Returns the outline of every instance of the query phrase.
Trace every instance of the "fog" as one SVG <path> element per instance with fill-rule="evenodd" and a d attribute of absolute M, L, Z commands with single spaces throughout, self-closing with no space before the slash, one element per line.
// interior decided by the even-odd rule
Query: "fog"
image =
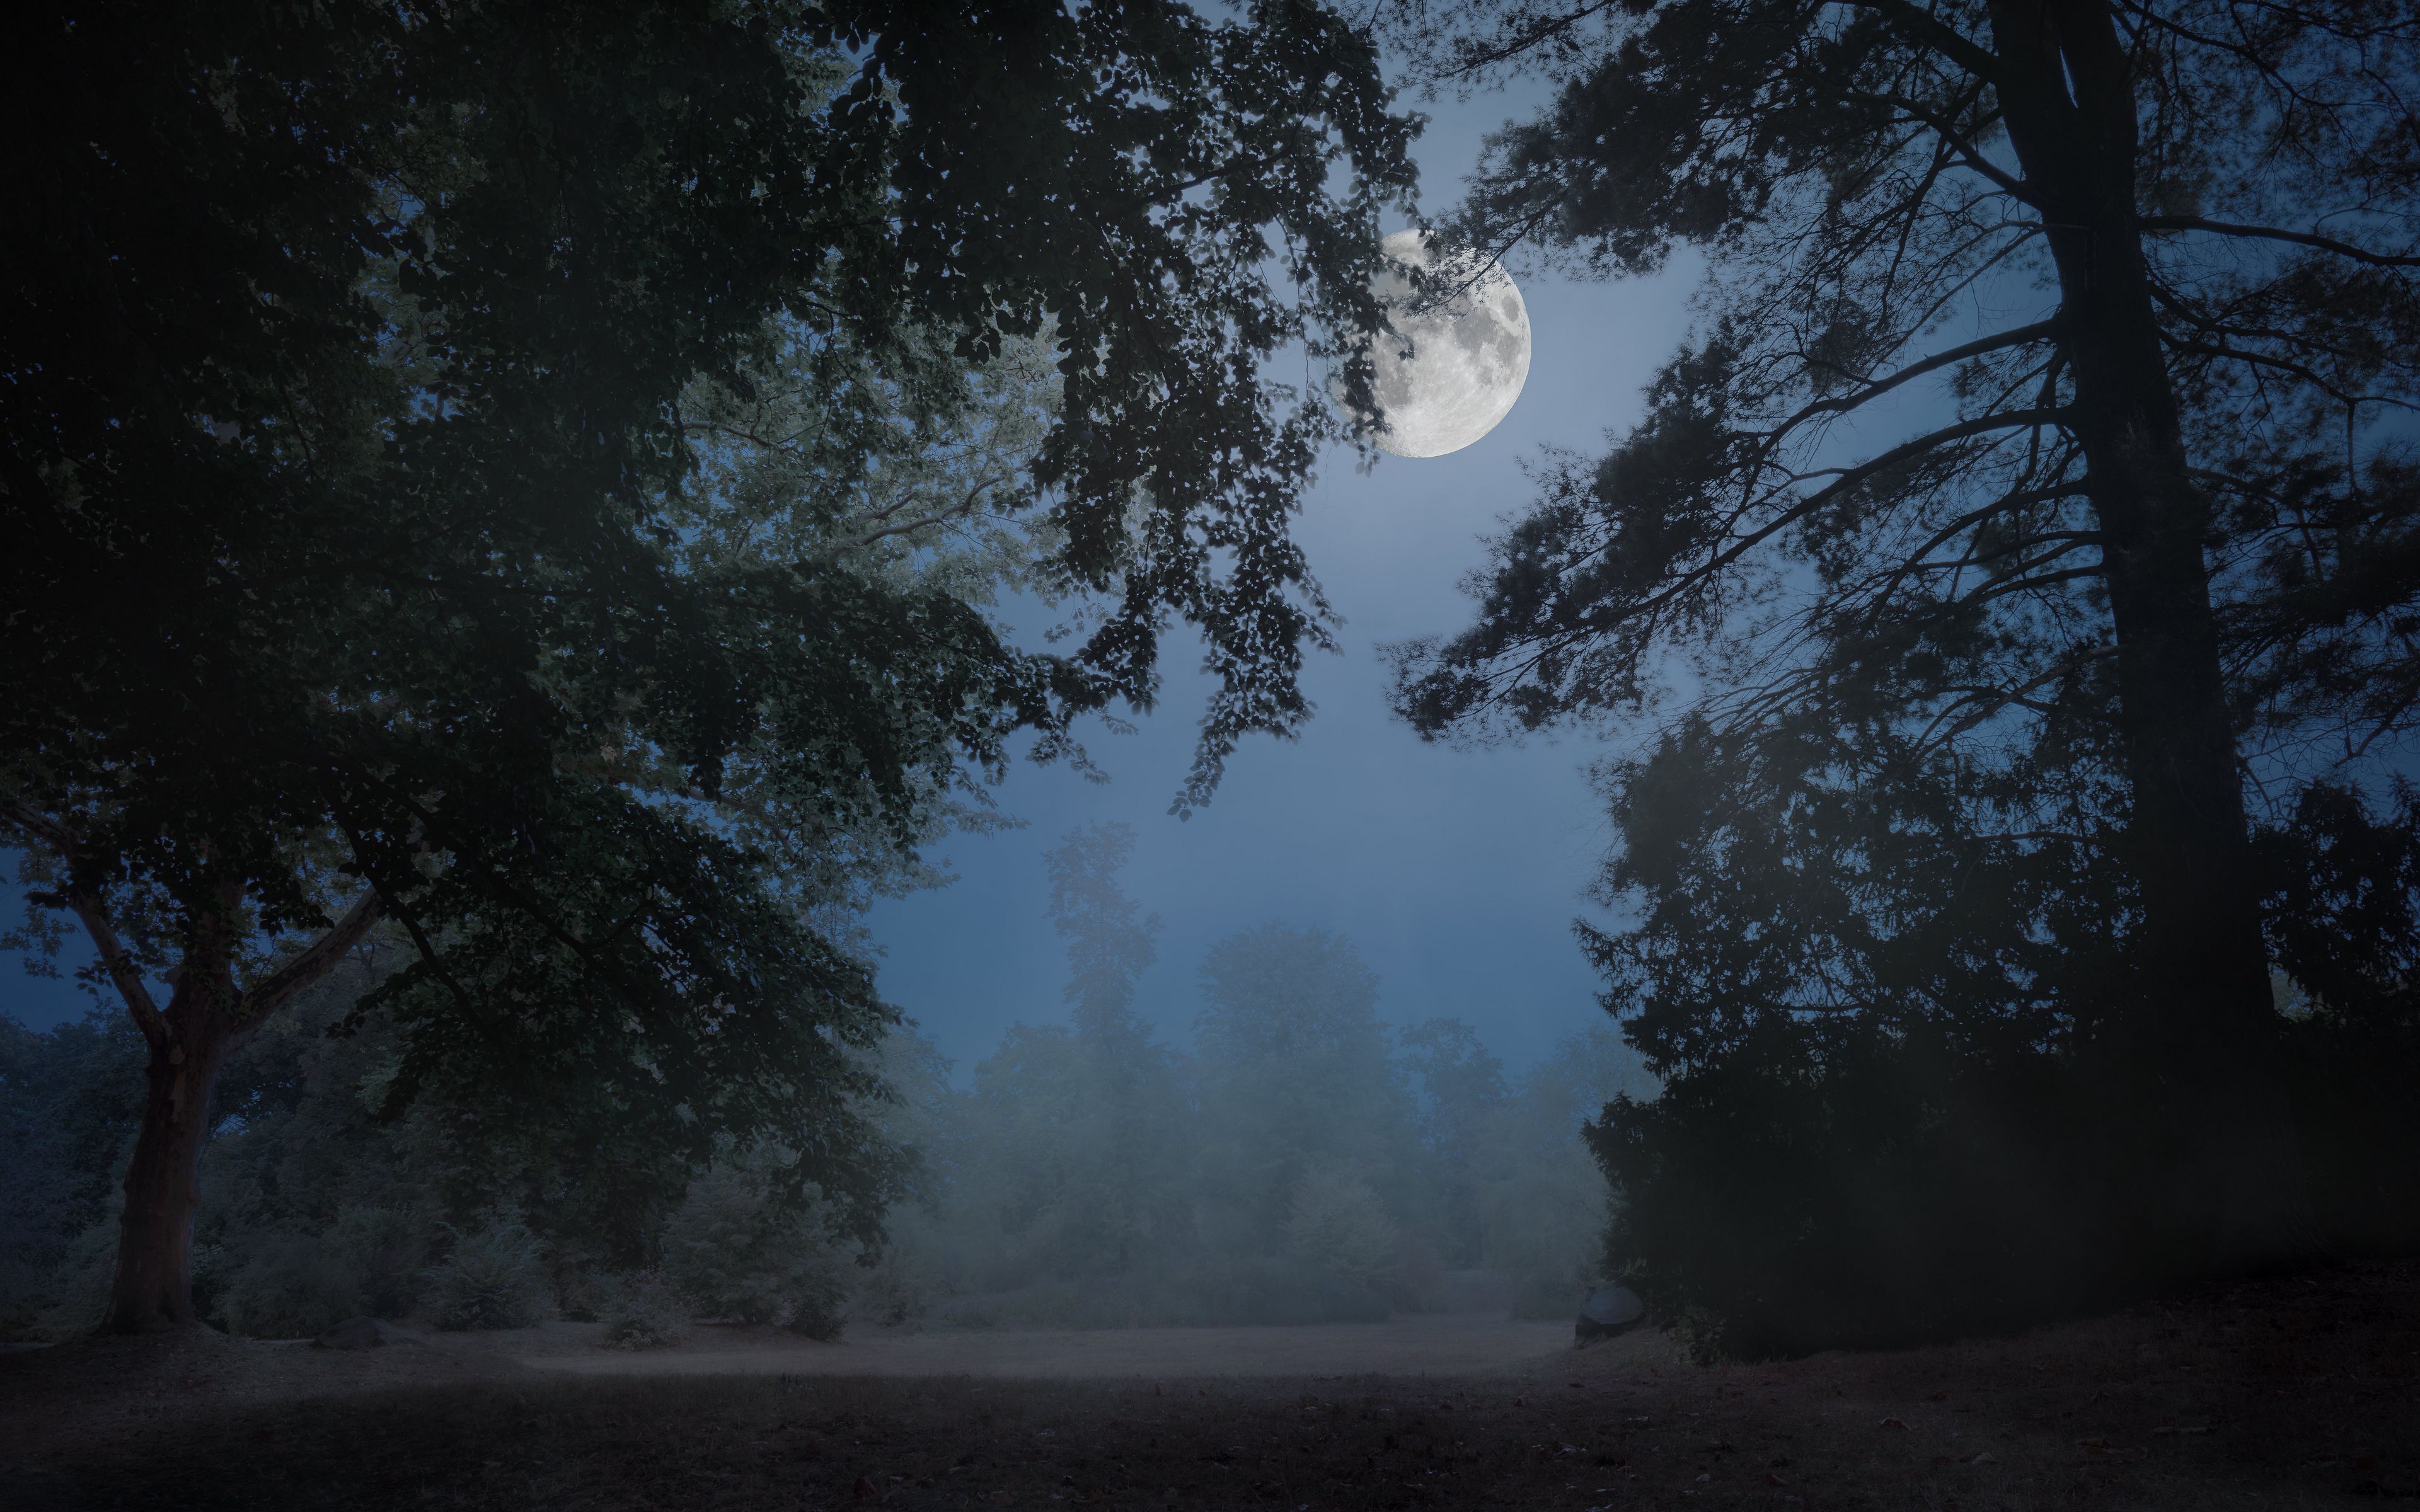
<path fill-rule="evenodd" d="M 1259 4 L 189 7 L 150 13 L 64 0 L 11 32 L 11 235 L 0 248 L 0 1498 L 37 1506 L 1117 1506 L 2206 1505 L 2420 1494 L 2420 30 L 2406 7 L 2192 0 Z M 1371 395 L 1474 335 L 1433 298 L 1497 276 L 1518 280 L 1534 340 L 1525 390 L 1494 430 L 1441 457 L 1386 455 Z"/>
<path fill-rule="evenodd" d="M 888 1171 L 880 1239 L 847 1230 L 828 1202 L 793 1200 L 799 1152 L 774 1142 L 727 1149 L 706 1173 L 611 1169 L 549 1131 L 511 1129 L 503 1147 L 467 1148 L 471 1131 L 510 1125 L 439 1097 L 395 1124 L 374 1119 L 371 1100 L 392 1037 L 324 1038 L 348 992 L 324 995 L 293 1030 L 256 1041 L 230 1068 L 223 1129 L 203 1157 L 197 1287 L 213 1319 L 254 1337 L 310 1336 L 362 1312 L 463 1326 L 525 1326 L 559 1313 L 636 1344 L 673 1341 L 697 1318 L 783 1326 L 814 1338 L 902 1326 L 1111 1328 L 1360 1322 L 1449 1311 L 1567 1320 L 1600 1275 L 1608 1190 L 1580 1128 L 1615 1096 L 1652 1097 L 1653 1084 L 1608 1026 L 1572 1034 L 1531 1066 L 1510 1075 L 1466 1022 L 1440 1017 L 1395 1030 L 1381 1022 L 1379 980 L 1349 936 L 1276 920 L 1219 939 L 1194 963 L 1189 1034 L 1173 1042 L 1154 1028 L 1183 1010 L 1143 1002 L 1164 922 L 1126 887 L 1132 832 L 1109 823 L 1067 834 L 1034 879 L 1063 959 L 1063 1012 L 1013 1027 L 959 1076 L 925 1033 L 905 1024 L 862 1058 L 888 1089 L 871 1106 L 874 1123 L 907 1159 Z M 42 1329 L 70 1328 L 105 1292 L 112 1239 L 104 1180 L 122 1138 L 130 1035 L 106 1015 L 11 1041 L 10 1079 L 21 1129 L 8 1171 L 9 1304 Z M 483 1196 L 471 1226 L 445 1218 L 448 1206 Z M 375 957 L 342 985 L 355 993 L 380 969 Z"/>

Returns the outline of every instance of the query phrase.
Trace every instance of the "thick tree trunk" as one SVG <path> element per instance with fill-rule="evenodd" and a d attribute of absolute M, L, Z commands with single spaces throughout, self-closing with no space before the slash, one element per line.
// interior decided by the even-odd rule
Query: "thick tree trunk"
<path fill-rule="evenodd" d="M 2135 214 L 2135 100 L 2127 60 L 2101 0 L 2004 0 L 1993 10 L 1996 48 L 2009 73 L 1999 85 L 2012 140 L 2043 212 L 2058 274 L 2080 438 L 2101 527 L 2118 655 L 2120 721 L 2133 808 L 2127 840 L 2143 911 L 2140 999 L 2111 1037 L 2127 1092 L 2138 1099 L 2150 1158 L 2169 1264 L 2230 1273 L 2292 1261 L 2312 1253 L 2312 1224 L 2294 1131 L 2274 1053 L 2275 1019 L 2236 750 L 2204 556 L 2210 506 L 2189 473 L 2177 399 L 2164 365 Z"/>
<path fill-rule="evenodd" d="M 209 1134 L 211 1094 L 232 1040 L 219 1013 L 178 1011 L 192 1005 L 171 1002 L 169 1034 L 152 1041 L 143 1119 L 127 1176 L 117 1260 L 105 1325 L 110 1332 L 141 1333 L 185 1325 L 196 1320 L 192 1296 L 192 1256 L 199 1157 Z"/>

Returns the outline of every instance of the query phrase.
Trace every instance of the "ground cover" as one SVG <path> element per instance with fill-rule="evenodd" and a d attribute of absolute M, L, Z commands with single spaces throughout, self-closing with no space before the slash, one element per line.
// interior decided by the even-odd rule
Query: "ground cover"
<path fill-rule="evenodd" d="M 1551 1349 L 1535 1327 L 1447 1319 L 1301 1332 L 1278 1367 L 1261 1330 L 1160 1331 L 1083 1346 L 1062 1336 L 928 1335 L 826 1349 L 706 1331 L 681 1351 L 625 1358 L 613 1375 L 561 1368 L 606 1357 L 566 1328 L 347 1354 L 205 1339 L 99 1341 L 0 1358 L 0 1501 L 13 1508 L 488 1508 L 699 1509 L 1264 1506 L 1284 1508 L 1838 1508 L 2321 1507 L 2420 1494 L 2420 1264 L 2366 1264 L 2239 1287 L 2008 1338 L 1910 1350 L 1701 1368 L 1681 1363 L 1668 1339 L 1641 1335 L 1585 1351 Z M 1420 1368 L 1460 1350 L 1456 1369 Z M 1022 1344 L 1025 1376 L 1003 1376 Z"/>

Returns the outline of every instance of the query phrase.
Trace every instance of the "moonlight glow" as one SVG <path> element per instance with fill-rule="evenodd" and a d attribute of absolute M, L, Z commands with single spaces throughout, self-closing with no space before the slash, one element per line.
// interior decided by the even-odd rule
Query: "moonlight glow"
<path fill-rule="evenodd" d="M 1388 306 L 1396 332 L 1374 339 L 1374 395 L 1388 427 L 1373 438 L 1382 451 L 1406 457 L 1435 457 L 1465 448 L 1487 435 L 1510 411 L 1524 387 L 1530 362 L 1530 330 L 1524 301 L 1513 281 L 1494 262 L 1443 306 L 1415 307 L 1412 280 L 1393 266 L 1376 278 L 1373 289 Z M 1432 266 L 1424 232 L 1403 231 L 1387 238 L 1381 247 L 1392 264 L 1426 269 Z"/>

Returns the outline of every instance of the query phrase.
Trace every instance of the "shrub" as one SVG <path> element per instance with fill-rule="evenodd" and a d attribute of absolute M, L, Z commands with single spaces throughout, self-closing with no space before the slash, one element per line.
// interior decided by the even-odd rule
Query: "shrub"
<path fill-rule="evenodd" d="M 268 1236 L 251 1245 L 247 1257 L 234 1269 L 217 1302 L 216 1316 L 230 1334 L 259 1338 L 310 1337 L 365 1310 L 358 1272 L 341 1255 L 309 1236 L 289 1233 Z"/>
<path fill-rule="evenodd" d="M 674 1290 L 658 1272 L 644 1272 L 618 1279 L 609 1289 L 599 1319 L 606 1325 L 600 1341 L 603 1347 L 636 1350 L 666 1347 L 678 1343 L 687 1334 L 687 1318 Z"/>
<path fill-rule="evenodd" d="M 845 1328 L 853 1287 L 835 1255 L 822 1251 L 812 1263 L 802 1264 L 794 1274 L 787 1289 L 783 1326 L 790 1332 L 823 1342 L 837 1341 Z"/>
<path fill-rule="evenodd" d="M 387 1319 L 411 1313 L 417 1302 L 426 1266 L 428 1236 L 406 1211 L 390 1207 L 349 1206 L 340 1210 L 328 1236 L 326 1248 L 349 1271 L 359 1296 L 360 1311 Z"/>
<path fill-rule="evenodd" d="M 782 1157 L 777 1150 L 754 1159 L 735 1160 L 696 1180 L 666 1227 L 662 1246 L 664 1277 L 696 1315 L 751 1323 L 779 1322 L 808 1336 L 828 1339 L 839 1336 L 852 1288 L 845 1260 L 822 1228 L 814 1210 L 782 1200 L 764 1165 Z"/>
<path fill-rule="evenodd" d="M 1376 1291 L 1388 1286 L 1393 1275 L 1402 1241 L 1377 1193 L 1365 1180 L 1336 1170 L 1313 1170 L 1300 1179 L 1293 1195 L 1286 1232 L 1290 1254 L 1357 1288 Z"/>
<path fill-rule="evenodd" d="M 107 1308 L 119 1234 L 119 1219 L 115 1214 L 84 1229 L 68 1242 L 64 1257 L 54 1270 L 36 1304 L 32 1334 L 38 1337 L 59 1341 L 92 1332 L 100 1326 Z M 195 1263 L 197 1271 L 202 1267 L 203 1256 L 197 1246 Z"/>
<path fill-rule="evenodd" d="M 532 1326 L 544 1319 L 550 1299 L 547 1273 L 538 1242 L 519 1220 L 503 1220 L 467 1235 L 458 1235 L 445 1260 L 427 1273 L 437 1327 L 449 1331 L 510 1329 Z"/>

